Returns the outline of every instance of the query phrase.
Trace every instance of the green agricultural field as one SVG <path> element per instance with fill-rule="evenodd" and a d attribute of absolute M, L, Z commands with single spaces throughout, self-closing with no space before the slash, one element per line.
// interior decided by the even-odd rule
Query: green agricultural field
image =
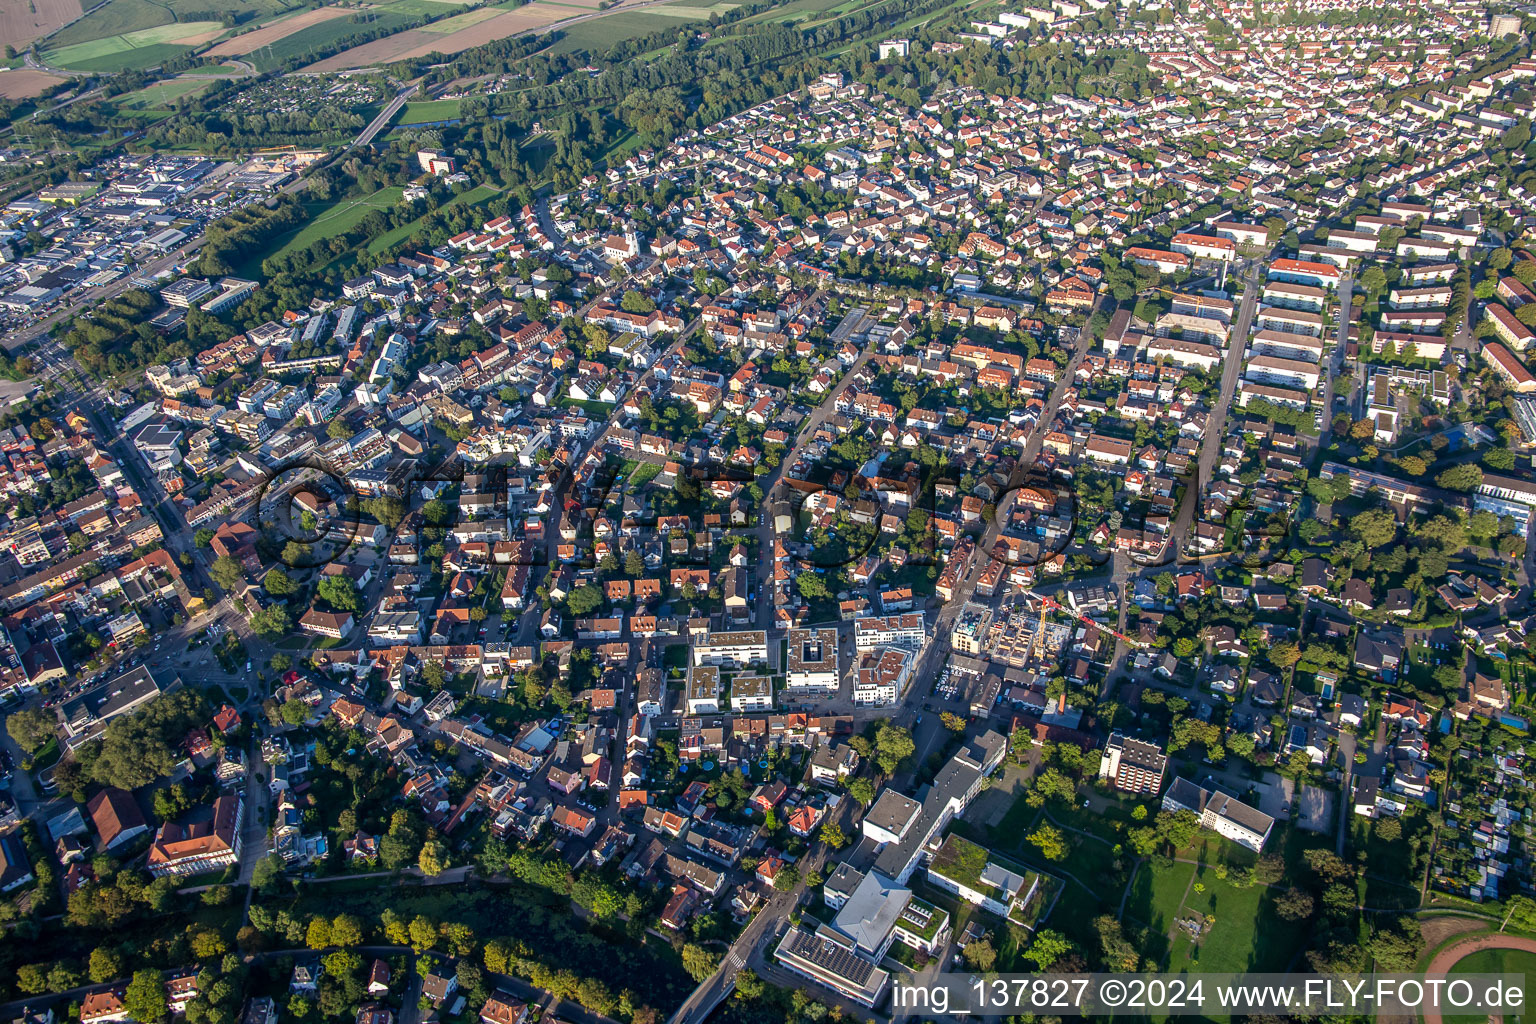
<path fill-rule="evenodd" d="M 414 17 L 429 16 L 437 16 L 451 13 L 456 8 L 471 2 L 471 0 L 389 0 L 377 7 L 377 11 Z"/>
<path fill-rule="evenodd" d="M 408 102 L 397 119 L 397 124 L 410 124 L 446 120 L 459 117 L 461 109 L 461 101 L 457 99 Z"/>
<path fill-rule="evenodd" d="M 141 68 L 151 66 L 171 54 L 182 52 L 189 47 L 179 44 L 184 40 L 203 37 L 222 28 L 219 22 L 203 21 L 161 25 L 65 46 L 47 51 L 45 57 L 47 62 L 62 67 L 84 70 L 104 70 L 110 67 Z M 156 55 L 152 60 L 138 51 L 154 51 Z"/>
<path fill-rule="evenodd" d="M 563 37 L 548 51 L 554 54 L 567 53 L 584 50 L 602 53 L 620 41 L 646 36 L 659 30 L 670 29 L 693 20 L 706 20 L 708 14 L 679 16 L 674 12 L 660 14 L 662 7 L 617 13 L 577 24 L 563 30 Z"/>
<path fill-rule="evenodd" d="M 314 55 L 333 42 L 355 34 L 365 29 L 377 29 L 382 36 L 398 32 L 414 22 L 421 15 L 380 8 L 374 12 L 374 17 L 365 24 L 354 22 L 355 15 L 349 15 L 322 22 L 278 40 L 245 58 L 251 61 L 262 71 L 271 70 L 280 66 L 289 59 Z"/>
<path fill-rule="evenodd" d="M 110 0 L 105 4 L 41 42 L 51 50 L 182 21 L 187 16 L 214 10 L 228 14 L 246 24 L 299 6 L 296 0 L 223 0 L 215 6 L 203 0 Z M 83 7 L 88 8 L 92 5 L 86 2 Z"/>
<path fill-rule="evenodd" d="M 791 0 L 791 2 L 757 14 L 742 20 L 739 24 L 746 25 L 767 22 L 803 22 L 819 16 L 837 4 L 839 0 Z M 683 0 L 683 3 L 691 3 L 693 0 Z"/>
<path fill-rule="evenodd" d="M 101 38 L 123 34 L 170 23 L 172 19 L 170 11 L 162 5 L 142 0 L 111 0 L 111 2 L 45 39 L 48 47 L 64 47 Z"/>
<path fill-rule="evenodd" d="M 174 44 L 151 44 L 94 58 L 70 60 L 67 64 L 56 61 L 51 62 L 75 71 L 107 73 L 130 70 L 141 70 L 154 67 L 188 52 L 191 47 Z"/>

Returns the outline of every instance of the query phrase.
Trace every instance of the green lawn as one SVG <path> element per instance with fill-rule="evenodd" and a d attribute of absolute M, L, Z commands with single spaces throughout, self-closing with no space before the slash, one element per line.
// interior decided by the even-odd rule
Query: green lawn
<path fill-rule="evenodd" d="M 409 124 L 453 119 L 460 115 L 461 100 L 455 99 L 412 102 L 407 103 L 398 117 L 398 124 Z"/>
<path fill-rule="evenodd" d="M 420 230 L 425 216 L 384 234 L 370 242 L 367 248 L 369 253 L 375 255 L 402 241 L 408 239 Z M 442 208 L 470 203 L 480 203 L 498 194 L 499 190 L 492 186 L 482 184 L 453 198 L 444 204 Z"/>
<path fill-rule="evenodd" d="M 373 209 L 385 210 L 397 204 L 404 194 L 400 186 L 389 186 L 367 196 L 344 199 L 328 206 L 319 207 L 311 220 L 285 241 L 281 247 L 273 251 L 273 255 L 303 249 L 317 240 L 335 235 L 354 227 Z"/>
<path fill-rule="evenodd" d="M 1285 970 L 1307 937 L 1306 924 L 1281 921 L 1273 912 L 1273 890 L 1257 884 L 1241 889 L 1217 877 L 1213 867 L 1201 867 L 1194 879 L 1204 892 L 1192 886 L 1177 919 L 1199 915 L 1211 921 L 1197 939 L 1180 927 L 1171 948 L 1168 969 L 1175 972 L 1191 969 L 1207 972 L 1241 973 L 1246 972 L 1279 972 Z"/>
<path fill-rule="evenodd" d="M 1136 873 L 1129 898 L 1125 905 L 1125 916 L 1150 927 L 1154 931 L 1165 935 L 1172 926 L 1183 898 L 1196 869 L 1194 865 L 1175 862 L 1162 868 L 1149 861 L 1142 864 Z"/>
<path fill-rule="evenodd" d="M 160 82 L 140 90 L 119 96 L 114 101 L 120 112 L 130 113 L 167 110 L 179 99 L 202 92 L 214 83 L 217 79 L 178 77 Z"/>

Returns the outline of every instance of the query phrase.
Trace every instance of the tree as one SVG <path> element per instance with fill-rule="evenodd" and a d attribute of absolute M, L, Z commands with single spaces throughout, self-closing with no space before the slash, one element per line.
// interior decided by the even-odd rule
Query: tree
<path fill-rule="evenodd" d="M 1449 468 L 1436 475 L 1435 484 L 1443 489 L 1467 492 L 1473 491 L 1483 483 L 1483 474 L 1481 468 L 1472 463 L 1464 463 Z"/>
<path fill-rule="evenodd" d="M 603 604 L 603 594 L 597 587 L 590 585 L 583 585 L 573 589 L 567 596 L 567 607 L 572 615 L 582 617 L 590 615 Z"/>
<path fill-rule="evenodd" d="M 210 576 L 225 592 L 233 592 L 245 579 L 244 569 L 239 561 L 231 556 L 225 555 L 215 559 L 210 569 Z"/>
<path fill-rule="evenodd" d="M 908 730 L 893 725 L 888 721 L 882 721 L 877 730 L 875 739 L 876 761 L 882 772 L 888 776 L 893 775 L 903 760 L 915 752 L 915 744 Z"/>
<path fill-rule="evenodd" d="M 199 528 L 194 535 L 194 543 L 199 548 L 209 548 L 214 535 L 214 531 L 207 528 Z"/>
<path fill-rule="evenodd" d="M 270 892 L 274 887 L 284 868 L 284 861 L 280 855 L 273 853 L 258 862 L 252 873 L 251 884 L 257 890 L 263 892 Z"/>
<path fill-rule="evenodd" d="M 798 869 L 792 865 L 787 865 L 780 868 L 774 878 L 773 885 L 776 890 L 782 892 L 790 892 L 800 883 L 800 875 Z"/>
<path fill-rule="evenodd" d="M 1044 858 L 1051 861 L 1064 860 L 1068 852 L 1064 833 L 1053 825 L 1041 824 L 1028 837 L 1028 841 L 1039 849 Z"/>
<path fill-rule="evenodd" d="M 749 1001 L 760 998 L 766 990 L 766 985 L 758 975 L 749 967 L 744 967 L 735 975 L 735 996 L 740 999 Z"/>
<path fill-rule="evenodd" d="M 829 821 L 821 826 L 820 833 L 821 840 L 834 850 L 839 850 L 848 844 L 848 838 L 840 826 L 835 822 Z"/>
<path fill-rule="evenodd" d="M 1367 549 L 1373 549 L 1385 546 L 1393 541 L 1397 534 L 1397 522 L 1393 513 L 1380 509 L 1368 509 L 1352 517 L 1349 522 L 1349 528 Z"/>
<path fill-rule="evenodd" d="M 114 949 L 102 946 L 96 948 L 91 952 L 88 963 L 88 974 L 91 981 L 98 984 L 114 980 L 122 976 L 124 968 L 123 958 L 120 952 Z"/>
<path fill-rule="evenodd" d="M 97 756 L 89 767 L 91 779 L 128 789 L 138 788 L 169 775 L 182 760 L 181 743 L 188 730 L 208 719 L 206 703 L 197 691 L 182 690 L 157 696 L 133 714 L 119 716 L 109 721 L 96 748 Z"/>
<path fill-rule="evenodd" d="M 329 920 L 321 916 L 317 916 L 309 921 L 306 931 L 305 944 L 308 948 L 316 950 L 326 948 L 332 945 L 330 924 Z"/>
<path fill-rule="evenodd" d="M 340 612 L 355 612 L 358 607 L 358 595 L 353 581 L 345 575 L 338 574 L 325 576 L 316 587 L 316 594 L 334 610 Z"/>
<path fill-rule="evenodd" d="M 1506 914 L 1501 922 L 1500 930 L 1502 934 L 1512 921 L 1520 930 L 1527 931 L 1536 930 L 1536 900 L 1520 895 L 1516 895 L 1511 897 L 1507 905 Z"/>
<path fill-rule="evenodd" d="M 409 509 L 401 499 L 387 496 L 381 496 L 363 501 L 360 507 L 388 530 L 393 531 L 405 517 Z"/>
<path fill-rule="evenodd" d="M 965 719 L 955 713 L 948 711 L 943 711 L 940 716 L 942 725 L 947 729 L 954 732 L 964 732 L 966 725 Z"/>
<path fill-rule="evenodd" d="M 26 708 L 8 715 L 6 726 L 9 735 L 27 754 L 34 754 L 55 736 L 55 719 L 41 708 Z"/>
<path fill-rule="evenodd" d="M 1300 921 L 1310 917 L 1313 912 L 1315 903 L 1312 895 L 1294 886 L 1293 886 L 1275 899 L 1275 911 L 1282 920 L 1291 921 Z"/>
<path fill-rule="evenodd" d="M 47 990 L 48 986 L 47 972 L 44 964 L 26 964 L 17 968 L 15 979 L 17 988 L 25 994 L 32 995 L 40 994 Z"/>
<path fill-rule="evenodd" d="M 352 437 L 353 432 L 342 418 L 332 419 L 326 430 L 328 438 L 335 440 L 347 440 Z"/>
<path fill-rule="evenodd" d="M 647 314 L 655 311 L 656 303 L 638 291 L 631 290 L 624 293 L 620 303 L 622 309 L 627 312 L 638 314 Z"/>
<path fill-rule="evenodd" d="M 331 945 L 351 948 L 361 945 L 364 940 L 361 922 L 358 918 L 348 914 L 340 914 L 331 922 Z"/>
<path fill-rule="evenodd" d="M 1060 959 L 1073 950 L 1072 943 L 1059 933 L 1050 929 L 1042 929 L 1035 934 L 1030 946 L 1022 953 L 1023 957 L 1035 963 L 1037 969 L 1043 971 L 1048 969 Z"/>
<path fill-rule="evenodd" d="M 135 972 L 126 989 L 123 1007 L 128 1018 L 141 1024 L 151 1024 L 165 1019 L 168 1015 L 166 987 L 159 971 L 148 967 Z"/>
<path fill-rule="evenodd" d="M 285 597 L 293 595 L 299 591 L 299 584 L 282 568 L 276 566 L 269 570 L 263 579 L 263 586 L 267 593 L 275 597 Z"/>
<path fill-rule="evenodd" d="M 861 776 L 851 779 L 847 786 L 848 794 L 862 805 L 866 807 L 873 805 L 876 794 L 873 782 L 867 778 Z"/>
<path fill-rule="evenodd" d="M 251 628 L 266 640 L 286 635 L 291 630 L 291 618 L 286 610 L 280 606 L 274 605 L 261 610 L 251 617 L 250 622 Z"/>
<path fill-rule="evenodd" d="M 1360 284 L 1369 294 L 1378 294 L 1386 287 L 1387 283 L 1386 273 L 1379 267 L 1373 266 L 1365 269 L 1360 276 Z"/>
<path fill-rule="evenodd" d="M 448 857 L 448 851 L 442 843 L 436 840 L 430 840 L 423 845 L 418 859 L 418 866 L 423 873 L 430 877 L 434 877 L 440 874 L 446 868 Z"/>
<path fill-rule="evenodd" d="M 423 915 L 418 915 L 409 924 L 408 932 L 412 949 L 418 954 L 432 948 L 438 937 L 438 928 L 431 920 Z"/>
<path fill-rule="evenodd" d="M 1160 812 L 1154 820 L 1154 828 L 1160 838 L 1174 848 L 1183 848 L 1191 843 L 1200 830 L 1199 819 L 1191 810 L 1181 810 L 1173 813 Z"/>
<path fill-rule="evenodd" d="M 1271 646 L 1268 656 L 1270 661 L 1278 667 L 1284 669 L 1294 666 L 1301 659 L 1301 652 L 1299 646 L 1293 641 L 1281 641 Z"/>
<path fill-rule="evenodd" d="M 1305 850 L 1303 857 L 1308 867 L 1324 881 L 1330 883 L 1338 882 L 1351 876 L 1353 871 L 1349 864 L 1332 851 L 1319 848 Z"/>
<path fill-rule="evenodd" d="M 800 595 L 808 600 L 825 599 L 830 594 L 822 577 L 813 572 L 802 571 L 795 577 L 795 585 Z"/>
<path fill-rule="evenodd" d="M 681 952 L 681 958 L 684 969 L 696 982 L 701 982 L 710 977 L 718 967 L 720 957 L 693 943 L 685 943 Z"/>
<path fill-rule="evenodd" d="M 964 951 L 964 958 L 971 968 L 980 973 L 987 973 L 993 970 L 996 964 L 997 953 L 989 938 L 981 938 L 973 940 L 966 945 Z"/>

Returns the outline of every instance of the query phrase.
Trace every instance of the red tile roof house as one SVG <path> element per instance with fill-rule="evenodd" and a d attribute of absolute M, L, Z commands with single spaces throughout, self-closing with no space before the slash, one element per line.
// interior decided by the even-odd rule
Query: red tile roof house
<path fill-rule="evenodd" d="M 782 802 L 788 792 L 788 788 L 782 781 L 773 780 L 758 787 L 757 791 L 753 793 L 750 799 L 751 807 L 765 814 Z"/>
<path fill-rule="evenodd" d="M 228 866 L 238 862 L 241 845 L 242 801 L 238 795 L 225 794 L 214 801 L 211 820 L 183 826 L 168 822 L 162 825 L 150 849 L 147 861 L 148 870 L 157 877 L 194 874 Z"/>
<path fill-rule="evenodd" d="M 523 1024 L 528 1014 L 528 1007 L 526 1003 L 513 997 L 510 993 L 498 990 L 491 995 L 482 1007 L 480 1013 L 481 1024 Z"/>
<path fill-rule="evenodd" d="M 87 810 L 97 831 L 104 849 L 108 851 L 135 838 L 149 829 L 136 801 L 130 792 L 116 788 L 107 788 L 97 793 L 88 803 Z"/>
<path fill-rule="evenodd" d="M 808 837 L 815 829 L 825 812 L 825 808 L 808 805 L 802 805 L 792 813 L 787 823 L 790 831 L 799 836 Z"/>
<path fill-rule="evenodd" d="M 231 706 L 225 703 L 213 717 L 213 725 L 223 734 L 227 734 L 241 726 L 241 718 L 237 710 Z"/>
<path fill-rule="evenodd" d="M 109 1024 L 128 1020 L 128 1015 L 125 1006 L 126 986 L 116 986 L 87 994 L 82 1001 L 80 1013 L 81 1024 Z"/>

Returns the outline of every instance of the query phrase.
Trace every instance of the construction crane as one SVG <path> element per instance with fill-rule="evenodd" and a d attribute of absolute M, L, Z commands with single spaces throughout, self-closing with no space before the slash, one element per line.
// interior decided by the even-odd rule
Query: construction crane
<path fill-rule="evenodd" d="M 1023 590 L 1025 596 L 1040 603 L 1040 623 L 1037 629 L 1037 637 L 1043 633 L 1043 624 L 1046 612 L 1052 610 L 1062 611 L 1085 624 L 1091 625 L 1100 630 L 1108 633 L 1132 647 L 1138 649 L 1146 649 L 1148 645 L 1092 619 L 1086 615 L 1069 609 L 1053 598 L 1043 595 L 1031 589 Z"/>

